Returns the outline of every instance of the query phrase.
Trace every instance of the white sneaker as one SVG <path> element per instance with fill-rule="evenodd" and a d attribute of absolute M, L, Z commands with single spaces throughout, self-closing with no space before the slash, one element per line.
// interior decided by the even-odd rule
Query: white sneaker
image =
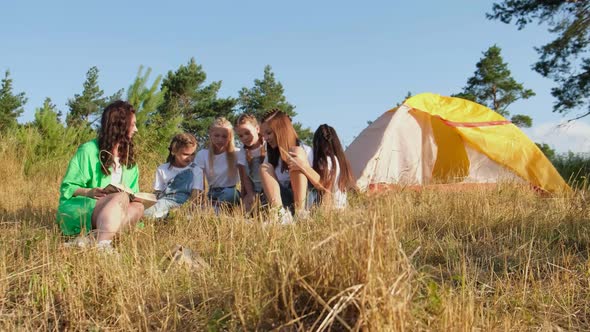
<path fill-rule="evenodd" d="M 286 225 L 291 224 L 294 222 L 293 216 L 292 216 L 291 212 L 283 207 L 277 212 L 278 219 L 277 221 L 282 225 Z"/>
<path fill-rule="evenodd" d="M 116 249 L 112 246 L 112 241 L 110 240 L 101 240 L 103 241 L 99 241 L 96 245 L 96 250 L 99 252 L 107 254 L 114 254 L 116 253 Z"/>
<path fill-rule="evenodd" d="M 309 210 L 297 210 L 296 214 L 295 215 L 295 219 L 298 221 L 303 221 L 308 220 L 311 218 L 311 214 Z"/>
<path fill-rule="evenodd" d="M 278 224 L 285 225 L 292 224 L 293 222 L 293 217 L 289 210 L 284 208 L 284 207 L 279 208 L 273 208 L 268 211 L 268 219 L 263 222 L 263 225 L 267 226 L 271 224 Z"/>
<path fill-rule="evenodd" d="M 84 248 L 91 247 L 94 243 L 94 239 L 89 236 L 80 235 L 76 237 L 64 243 L 63 242 L 64 247 L 79 248 Z"/>

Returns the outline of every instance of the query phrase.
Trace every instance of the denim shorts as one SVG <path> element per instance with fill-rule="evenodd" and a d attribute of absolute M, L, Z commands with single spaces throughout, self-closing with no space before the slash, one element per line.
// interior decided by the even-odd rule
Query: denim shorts
<path fill-rule="evenodd" d="M 235 186 L 230 187 L 221 187 L 209 188 L 208 194 L 208 198 L 213 201 L 220 202 L 224 202 L 234 204 L 238 204 L 240 200 L 240 195 L 238 191 Z"/>

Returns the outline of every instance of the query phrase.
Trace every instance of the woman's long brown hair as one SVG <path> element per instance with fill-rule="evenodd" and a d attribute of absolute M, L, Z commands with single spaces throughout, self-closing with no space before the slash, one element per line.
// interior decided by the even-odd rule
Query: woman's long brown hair
<path fill-rule="evenodd" d="M 341 191 L 356 188 L 355 182 L 352 174 L 350 165 L 344 153 L 342 146 L 334 128 L 326 124 L 321 124 L 314 134 L 313 141 L 313 168 L 320 176 L 320 182 L 326 188 L 333 188 L 336 184 Z M 340 172 L 338 183 L 334 183 L 336 174 L 336 164 L 337 162 Z M 330 160 L 331 167 L 328 171 L 328 159 Z"/>
<path fill-rule="evenodd" d="M 102 165 L 101 170 L 105 175 L 110 175 L 110 168 L 114 163 L 113 148 L 118 144 L 117 152 L 119 157 L 120 164 L 129 168 L 136 164 L 134 157 L 134 144 L 132 138 L 129 138 L 129 130 L 135 110 L 132 105 L 124 101 L 119 100 L 110 104 L 104 109 L 101 120 L 101 124 L 98 135 L 99 157 Z"/>
<path fill-rule="evenodd" d="M 266 114 L 262 119 L 262 124 L 267 124 L 274 134 L 277 144 L 277 148 L 272 148 L 269 144 L 267 147 L 268 161 L 276 170 L 279 158 L 283 160 L 281 171 L 285 172 L 288 168 L 287 163 L 289 156 L 285 154 L 293 147 L 301 145 L 297 134 L 288 115 L 280 110 L 274 109 Z"/>

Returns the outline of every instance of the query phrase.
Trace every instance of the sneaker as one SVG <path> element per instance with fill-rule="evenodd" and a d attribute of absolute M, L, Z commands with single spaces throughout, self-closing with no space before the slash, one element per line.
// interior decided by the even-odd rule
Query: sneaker
<path fill-rule="evenodd" d="M 102 240 L 96 244 L 96 250 L 101 253 L 108 254 L 114 254 L 116 253 L 116 249 L 112 246 L 112 241 L 110 240 Z"/>
<path fill-rule="evenodd" d="M 268 211 L 268 219 L 263 222 L 263 225 L 267 226 L 271 224 L 275 224 L 286 225 L 293 223 L 293 217 L 289 210 L 288 210 L 283 207 L 279 208 L 273 208 Z"/>
<path fill-rule="evenodd" d="M 291 212 L 283 207 L 281 207 L 279 211 L 278 209 L 277 216 L 278 217 L 277 221 L 279 224 L 284 225 L 292 224 L 294 220 L 292 215 Z"/>
<path fill-rule="evenodd" d="M 64 247 L 77 248 L 86 248 L 90 247 L 94 245 L 94 239 L 89 236 L 80 235 L 64 243 Z"/>
<path fill-rule="evenodd" d="M 311 214 L 309 210 L 303 209 L 301 210 L 297 210 L 295 215 L 295 219 L 298 221 L 303 221 L 308 220 L 311 218 Z"/>

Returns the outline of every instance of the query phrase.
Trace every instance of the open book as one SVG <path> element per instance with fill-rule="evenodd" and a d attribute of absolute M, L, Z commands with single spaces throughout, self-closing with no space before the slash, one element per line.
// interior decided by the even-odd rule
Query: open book
<path fill-rule="evenodd" d="M 110 184 L 103 188 L 106 194 L 110 194 L 119 192 L 123 192 L 127 193 L 130 197 L 131 201 L 141 202 L 146 209 L 150 207 L 156 203 L 157 199 L 155 194 L 142 192 L 134 193 L 128 188 L 121 184 Z"/>

